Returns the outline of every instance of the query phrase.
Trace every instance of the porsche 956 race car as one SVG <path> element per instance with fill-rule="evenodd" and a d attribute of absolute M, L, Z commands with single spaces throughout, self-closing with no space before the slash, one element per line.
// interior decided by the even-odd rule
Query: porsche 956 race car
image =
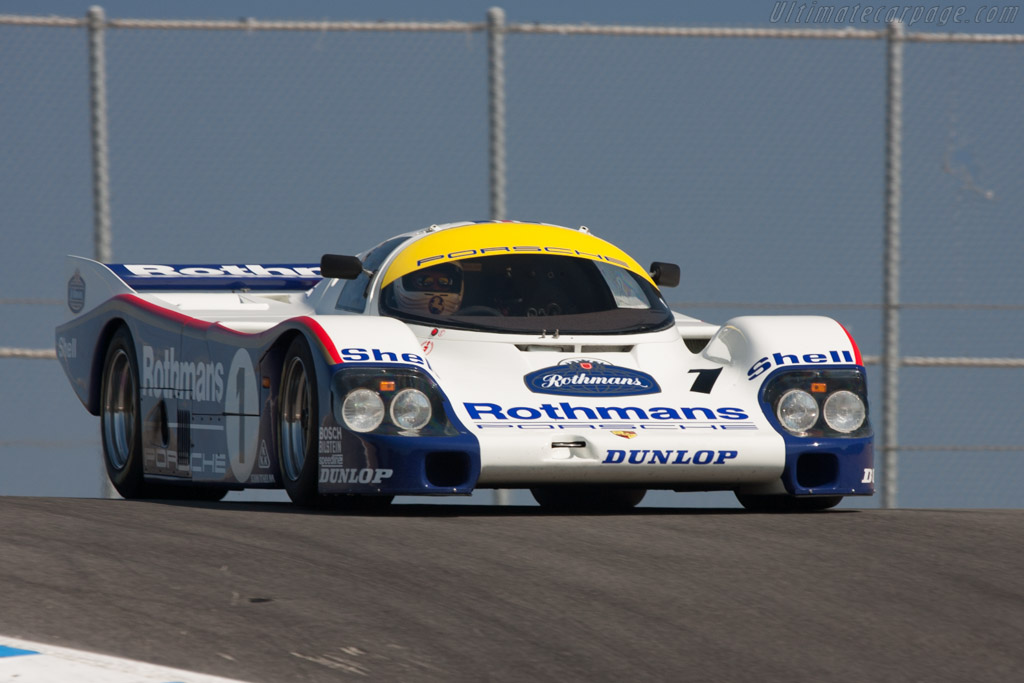
<path fill-rule="evenodd" d="M 669 310 L 659 288 L 678 285 L 679 267 L 658 261 L 646 270 L 622 250 L 582 229 L 507 221 L 437 225 L 386 240 L 357 256 L 326 254 L 319 264 L 105 264 L 69 256 L 68 305 L 72 318 L 56 329 L 57 356 L 81 402 L 99 419 L 107 473 L 121 496 L 219 499 L 230 489 L 283 487 L 298 505 L 384 505 L 397 495 L 460 495 L 482 488 L 529 488 L 540 505 L 558 508 L 620 508 L 636 505 L 648 489 L 733 491 L 745 508 L 776 510 L 819 510 L 835 506 L 843 497 L 873 494 L 873 445 L 861 354 L 848 332 L 831 318 L 808 316 L 741 316 L 717 326 Z"/>

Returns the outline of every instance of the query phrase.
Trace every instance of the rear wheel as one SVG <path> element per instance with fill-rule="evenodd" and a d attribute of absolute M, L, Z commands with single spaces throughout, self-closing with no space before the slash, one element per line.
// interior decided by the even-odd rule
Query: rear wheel
<path fill-rule="evenodd" d="M 628 510 L 636 506 L 645 497 L 646 489 L 599 486 L 579 486 L 564 485 L 560 486 L 531 487 L 531 493 L 540 506 L 551 510 L 573 512 L 611 512 Z"/>
<path fill-rule="evenodd" d="M 842 500 L 843 496 L 801 497 L 786 495 L 773 495 L 745 494 L 735 493 L 736 497 L 742 506 L 749 510 L 759 512 L 809 512 L 825 510 L 835 507 Z"/>
<path fill-rule="evenodd" d="M 142 456 L 138 369 L 132 337 L 127 328 L 122 326 L 114 334 L 108 347 L 103 368 L 101 391 L 101 432 L 106 469 L 110 480 L 117 492 L 126 499 L 143 497 L 145 493 Z"/>
<path fill-rule="evenodd" d="M 109 344 L 104 364 L 101 389 L 101 432 L 106 469 L 110 480 L 117 492 L 125 499 L 170 499 L 204 501 L 218 501 L 226 495 L 227 488 L 212 486 L 198 486 L 187 483 L 178 484 L 146 482 L 144 476 L 141 418 L 140 389 L 137 360 L 132 337 L 128 329 L 123 326 L 116 331 Z"/>
<path fill-rule="evenodd" d="M 312 355 L 304 337 L 298 335 L 291 343 L 285 356 L 281 378 L 279 402 L 279 462 L 284 486 L 291 500 L 300 505 L 312 505 L 318 502 L 318 445 L 317 428 L 319 412 L 317 382 Z"/>

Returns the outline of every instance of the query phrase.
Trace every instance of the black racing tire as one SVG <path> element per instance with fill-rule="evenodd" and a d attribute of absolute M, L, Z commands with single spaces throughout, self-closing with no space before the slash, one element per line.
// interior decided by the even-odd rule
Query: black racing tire
<path fill-rule="evenodd" d="M 834 507 L 842 501 L 843 496 L 797 497 L 789 495 L 735 494 L 738 500 L 745 509 L 756 512 L 788 513 L 811 512 L 826 510 Z"/>
<path fill-rule="evenodd" d="M 100 404 L 101 434 L 106 470 L 111 483 L 124 499 L 144 498 L 147 494 L 143 476 L 143 461 L 139 374 L 136 354 L 132 337 L 127 327 L 122 325 L 113 335 L 107 348 L 102 371 Z"/>
<path fill-rule="evenodd" d="M 589 486 L 554 485 L 530 488 L 531 494 L 541 507 L 552 511 L 569 512 L 620 512 L 634 508 L 645 497 L 646 489 L 591 485 Z"/>
<path fill-rule="evenodd" d="M 296 504 L 309 507 L 316 506 L 321 501 L 318 492 L 318 440 L 319 406 L 316 369 L 308 343 L 300 334 L 292 340 L 285 355 L 282 367 L 278 401 L 278 454 L 281 477 L 289 498 Z"/>

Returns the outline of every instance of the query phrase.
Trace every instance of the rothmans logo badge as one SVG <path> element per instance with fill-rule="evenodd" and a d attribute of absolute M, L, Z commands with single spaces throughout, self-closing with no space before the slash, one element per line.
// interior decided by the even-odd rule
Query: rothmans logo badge
<path fill-rule="evenodd" d="M 540 369 L 525 376 L 524 380 L 528 388 L 535 393 L 576 396 L 583 395 L 612 395 L 621 396 L 650 394 L 660 392 L 660 388 L 654 378 L 646 373 L 593 360 L 573 360 L 565 361 L 560 365 Z"/>
<path fill-rule="evenodd" d="M 614 435 L 624 438 L 629 439 L 635 438 L 638 434 L 634 431 L 628 430 L 613 430 L 611 433 Z"/>

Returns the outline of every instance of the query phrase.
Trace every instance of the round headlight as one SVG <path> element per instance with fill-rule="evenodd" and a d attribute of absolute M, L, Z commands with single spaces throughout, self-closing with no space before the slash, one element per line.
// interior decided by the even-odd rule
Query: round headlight
<path fill-rule="evenodd" d="M 866 415 L 865 405 L 859 396 L 849 391 L 842 390 L 834 393 L 825 401 L 823 410 L 826 423 L 834 430 L 843 433 L 849 433 L 857 430 L 863 425 Z"/>
<path fill-rule="evenodd" d="M 819 411 L 817 401 L 808 392 L 798 389 L 794 389 L 785 393 L 779 401 L 777 408 L 777 416 L 782 425 L 789 431 L 795 434 L 803 433 L 810 429 L 818 421 Z"/>
<path fill-rule="evenodd" d="M 342 417 L 347 427 L 356 432 L 369 432 L 375 429 L 382 423 L 385 413 L 384 405 L 377 393 L 365 388 L 360 388 L 352 391 L 345 397 L 341 410 Z"/>
<path fill-rule="evenodd" d="M 392 400 L 390 408 L 391 421 L 399 428 L 403 430 L 416 430 L 422 428 L 430 421 L 432 414 L 430 401 L 424 393 L 415 388 L 408 388 L 399 392 Z"/>

